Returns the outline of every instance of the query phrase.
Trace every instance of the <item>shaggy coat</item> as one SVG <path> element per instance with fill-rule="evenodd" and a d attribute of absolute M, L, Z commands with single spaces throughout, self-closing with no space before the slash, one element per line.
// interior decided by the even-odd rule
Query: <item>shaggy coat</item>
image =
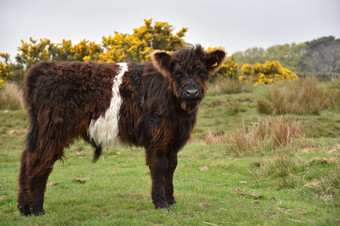
<path fill-rule="evenodd" d="M 167 210 L 175 201 L 173 194 L 173 174 L 177 165 L 177 153 L 189 139 L 197 118 L 197 109 L 206 91 L 208 79 L 221 67 L 226 55 L 225 51 L 218 49 L 212 52 L 205 52 L 201 46 L 183 48 L 171 54 L 156 50 L 152 55 L 152 61 L 143 64 L 127 63 L 61 62 L 41 62 L 32 67 L 27 73 L 25 78 L 26 92 L 26 102 L 29 109 L 30 128 L 27 137 L 27 144 L 22 153 L 19 180 L 18 208 L 23 216 L 44 214 L 43 206 L 46 183 L 51 172 L 55 161 L 63 157 L 63 149 L 71 143 L 74 139 L 83 138 L 95 147 L 94 162 L 99 158 L 102 148 L 114 145 L 118 140 L 126 143 L 144 147 L 146 151 L 146 162 L 149 167 L 152 181 L 151 196 L 155 207 Z"/>

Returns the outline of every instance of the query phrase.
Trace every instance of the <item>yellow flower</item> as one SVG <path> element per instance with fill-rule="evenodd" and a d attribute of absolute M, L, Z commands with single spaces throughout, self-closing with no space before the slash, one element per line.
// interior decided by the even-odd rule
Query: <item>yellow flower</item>
<path fill-rule="evenodd" d="M 244 64 L 241 69 L 241 72 L 246 76 L 252 76 L 254 80 L 254 85 L 262 84 L 266 84 L 273 83 L 273 82 L 281 80 L 290 81 L 298 80 L 298 76 L 296 74 L 289 70 L 285 68 L 283 68 L 279 61 L 267 61 L 263 64 L 257 63 L 254 65 Z M 244 81 L 243 77 L 239 78 Z"/>
<path fill-rule="evenodd" d="M 90 60 L 90 56 L 85 56 L 84 58 L 83 56 L 83 61 L 85 61 L 85 62 Z"/>

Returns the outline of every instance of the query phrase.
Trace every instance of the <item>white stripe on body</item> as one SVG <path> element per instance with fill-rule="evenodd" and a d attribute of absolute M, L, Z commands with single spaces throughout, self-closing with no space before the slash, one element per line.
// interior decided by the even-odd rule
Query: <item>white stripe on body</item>
<path fill-rule="evenodd" d="M 90 140 L 94 142 L 97 146 L 106 147 L 114 145 L 119 141 L 117 136 L 119 132 L 118 121 L 119 123 L 119 112 L 122 101 L 119 91 L 119 88 L 122 82 L 122 78 L 125 73 L 128 69 L 127 63 L 119 63 L 120 67 L 120 70 L 113 80 L 112 93 L 112 97 L 110 105 L 103 116 L 101 116 L 96 120 L 92 119 L 90 125 L 88 129 L 88 133 Z"/>

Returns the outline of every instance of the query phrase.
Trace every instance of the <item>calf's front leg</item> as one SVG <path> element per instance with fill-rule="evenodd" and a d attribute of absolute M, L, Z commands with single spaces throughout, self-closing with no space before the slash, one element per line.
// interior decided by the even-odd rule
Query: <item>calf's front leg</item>
<path fill-rule="evenodd" d="M 177 166 L 177 153 L 175 154 L 172 155 L 174 156 L 170 156 L 169 160 L 169 164 L 167 169 L 165 171 L 165 179 L 164 184 L 165 190 L 165 194 L 168 205 L 171 205 L 176 203 L 175 199 L 173 195 L 174 191 L 173 182 L 173 175 L 175 170 Z"/>
<path fill-rule="evenodd" d="M 150 173 L 152 181 L 152 185 L 151 192 L 152 200 L 155 206 L 155 208 L 160 208 L 169 211 L 169 207 L 167 203 L 165 195 L 164 182 L 165 171 L 168 167 L 168 159 L 165 154 L 161 153 L 157 153 L 156 151 L 152 151 L 148 150 L 147 156 L 148 160 L 148 164 L 150 169 Z"/>

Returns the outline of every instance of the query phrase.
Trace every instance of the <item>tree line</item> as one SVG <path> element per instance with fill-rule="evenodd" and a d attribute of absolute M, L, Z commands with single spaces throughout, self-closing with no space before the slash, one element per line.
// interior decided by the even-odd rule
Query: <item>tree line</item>
<path fill-rule="evenodd" d="M 298 44 L 295 43 L 271 46 L 266 49 L 259 47 L 250 48 L 244 51 L 239 51 L 234 54 L 235 60 L 241 67 L 245 64 L 265 63 L 267 61 L 273 61 L 278 60 L 283 66 L 296 73 L 340 73 L 340 39 L 336 39 L 333 35 L 332 36 L 324 37 Z"/>

